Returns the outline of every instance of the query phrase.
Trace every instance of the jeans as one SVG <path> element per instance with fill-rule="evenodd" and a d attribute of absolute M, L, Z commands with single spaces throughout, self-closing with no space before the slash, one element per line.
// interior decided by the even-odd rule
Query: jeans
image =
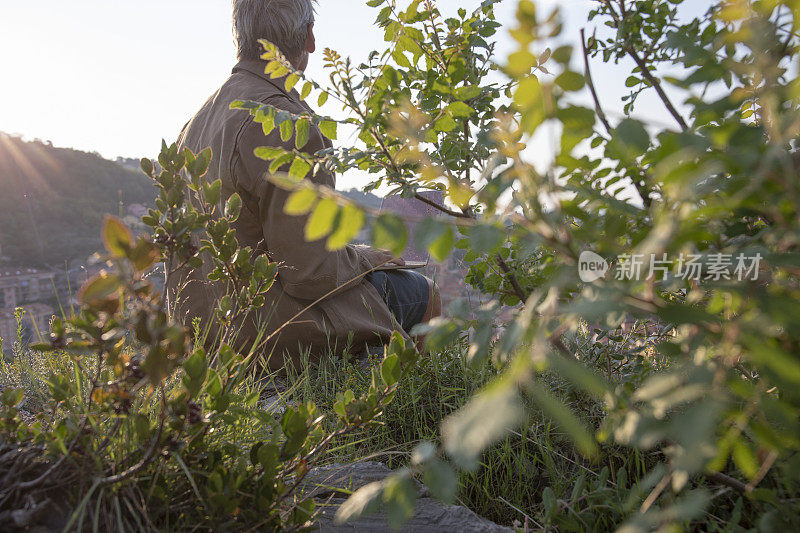
<path fill-rule="evenodd" d="M 372 272 L 365 277 L 376 289 L 389 308 L 397 321 L 406 332 L 410 332 L 413 327 L 422 322 L 428 307 L 430 296 L 430 289 L 427 278 L 413 270 L 387 270 Z"/>

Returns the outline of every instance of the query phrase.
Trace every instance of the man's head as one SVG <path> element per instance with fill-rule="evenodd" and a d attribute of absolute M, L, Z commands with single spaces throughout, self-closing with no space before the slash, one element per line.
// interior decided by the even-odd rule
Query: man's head
<path fill-rule="evenodd" d="M 297 69 L 303 70 L 307 67 L 309 54 L 315 51 L 315 42 L 313 30 L 316 0 L 233 0 L 234 33 L 238 50 L 238 60 L 257 59 L 263 54 L 263 48 L 257 40 L 265 39 L 275 44 Z"/>

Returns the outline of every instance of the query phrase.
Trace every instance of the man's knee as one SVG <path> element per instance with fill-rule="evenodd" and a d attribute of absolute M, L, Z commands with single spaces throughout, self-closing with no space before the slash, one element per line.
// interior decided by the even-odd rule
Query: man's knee
<path fill-rule="evenodd" d="M 442 315 L 442 303 L 440 289 L 433 281 L 429 279 L 429 283 L 430 295 L 428 305 L 423 322 L 423 323 Z"/>

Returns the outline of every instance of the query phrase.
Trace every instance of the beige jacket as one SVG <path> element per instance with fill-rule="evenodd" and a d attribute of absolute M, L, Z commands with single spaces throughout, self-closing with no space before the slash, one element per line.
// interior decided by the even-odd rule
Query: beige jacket
<path fill-rule="evenodd" d="M 243 61 L 236 65 L 231 76 L 186 126 L 179 139 L 179 145 L 198 153 L 208 146 L 213 150 L 213 156 L 206 179 L 213 181 L 221 177 L 223 202 L 234 192 L 239 193 L 243 201 L 241 216 L 234 226 L 241 247 L 249 246 L 280 264 L 278 277 L 261 312 L 245 320 L 236 344 L 238 349 L 245 350 L 272 333 L 313 302 L 329 293 L 334 293 L 302 314 L 268 343 L 260 343 L 259 353 L 270 357 L 269 366 L 277 369 L 283 365 L 285 353 L 296 361 L 303 350 L 308 348 L 315 356 L 342 349 L 349 341 L 359 349 L 366 344 L 374 345 L 384 343 L 395 329 L 393 316 L 373 286 L 363 278 L 350 282 L 387 259 L 385 255 L 371 248 L 350 246 L 335 252 L 326 251 L 324 239 L 314 242 L 304 242 L 305 218 L 286 215 L 282 209 L 289 194 L 266 180 L 268 163 L 253 155 L 258 146 L 294 147 L 295 139 L 283 143 L 277 130 L 265 137 L 260 124 L 254 122 L 247 111 L 228 109 L 233 100 L 248 100 L 269 104 L 296 114 L 312 112 L 295 91 L 287 92 L 281 80 L 272 80 L 264 72 L 266 63 L 261 61 Z M 188 326 L 196 316 L 206 324 L 222 291 L 218 284 L 207 281 L 206 276 L 211 268 L 207 257 L 203 269 L 196 271 L 185 269 L 170 277 L 169 292 L 175 311 Z M 311 153 L 330 147 L 330 143 L 313 124 L 310 139 L 303 151 Z M 335 176 L 321 171 L 308 179 L 331 188 L 335 187 Z"/>

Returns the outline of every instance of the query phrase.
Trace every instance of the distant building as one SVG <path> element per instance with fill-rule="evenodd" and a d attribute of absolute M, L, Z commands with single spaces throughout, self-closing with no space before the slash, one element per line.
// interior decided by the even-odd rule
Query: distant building
<path fill-rule="evenodd" d="M 46 299 L 52 295 L 55 278 L 55 273 L 31 268 L 22 268 L 0 267 L 0 309 L 12 310 L 25 302 L 31 303 Z"/>
<path fill-rule="evenodd" d="M 0 336 L 3 340 L 3 351 L 9 351 L 15 342 L 20 341 L 24 342 L 36 338 L 38 333 L 44 334 L 50 331 L 50 321 L 53 315 L 53 309 L 40 301 L 52 298 L 55 279 L 55 273 L 34 268 L 10 267 L 0 267 Z M 23 338 L 18 338 L 18 325 L 15 311 L 19 306 L 25 310 L 22 320 L 22 326 Z"/>

